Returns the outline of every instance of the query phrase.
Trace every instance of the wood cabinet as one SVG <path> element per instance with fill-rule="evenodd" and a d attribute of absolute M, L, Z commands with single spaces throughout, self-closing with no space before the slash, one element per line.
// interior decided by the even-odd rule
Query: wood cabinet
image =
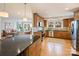
<path fill-rule="evenodd" d="M 37 41 L 32 44 L 29 48 L 29 56 L 40 56 L 41 50 L 41 39 L 38 39 Z"/>
<path fill-rule="evenodd" d="M 41 32 L 34 32 L 35 37 L 36 36 L 40 36 L 41 34 Z"/>
<path fill-rule="evenodd" d="M 64 24 L 63 22 L 64 26 L 64 27 L 68 27 L 69 25 L 68 19 L 64 19 Z"/>
<path fill-rule="evenodd" d="M 43 17 L 40 16 L 36 13 L 34 13 L 33 16 L 33 27 L 37 27 L 38 20 L 39 21 L 43 21 Z"/>
<path fill-rule="evenodd" d="M 41 52 L 41 39 L 39 39 L 33 43 L 29 46 L 22 52 L 17 56 L 40 56 Z"/>
<path fill-rule="evenodd" d="M 26 49 L 21 52 L 18 56 L 29 56 L 29 51 L 28 46 Z"/>
<path fill-rule="evenodd" d="M 35 47 L 36 51 L 36 56 L 40 56 L 41 52 L 41 39 L 37 40 L 36 45 L 36 49 Z"/>
<path fill-rule="evenodd" d="M 70 37 L 70 33 L 67 31 L 54 31 L 54 37 L 57 38 L 68 39 L 72 39 Z"/>
<path fill-rule="evenodd" d="M 29 47 L 29 54 L 30 56 L 34 56 L 36 52 L 35 46 L 36 44 L 36 42 L 34 43 L 30 46 Z"/>
<path fill-rule="evenodd" d="M 54 31 L 54 37 L 59 38 L 61 38 L 61 32 Z"/>
<path fill-rule="evenodd" d="M 68 19 L 64 19 L 63 22 L 64 27 L 70 27 L 71 21 L 75 20 L 73 19 L 75 18 L 66 18 Z"/>
<path fill-rule="evenodd" d="M 47 27 L 47 20 L 44 20 L 44 27 Z"/>
<path fill-rule="evenodd" d="M 45 37 L 48 37 L 49 36 L 49 32 L 47 32 L 49 31 L 45 32 Z"/>
<path fill-rule="evenodd" d="M 79 9 L 75 11 L 74 12 L 74 16 L 75 20 L 78 20 L 79 18 Z"/>
<path fill-rule="evenodd" d="M 44 18 L 36 13 L 34 13 L 33 16 L 33 27 L 37 27 L 38 22 L 41 21 L 43 24 L 45 28 L 47 25 L 47 20 L 44 20 Z"/>
<path fill-rule="evenodd" d="M 33 27 L 37 27 L 37 20 L 39 20 L 39 18 L 37 14 L 35 12 L 33 15 Z"/>

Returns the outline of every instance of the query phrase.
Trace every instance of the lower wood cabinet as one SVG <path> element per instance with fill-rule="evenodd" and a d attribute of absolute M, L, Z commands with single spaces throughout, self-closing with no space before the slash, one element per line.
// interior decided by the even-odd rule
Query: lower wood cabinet
<path fill-rule="evenodd" d="M 54 31 L 54 37 L 56 38 L 60 38 L 61 36 L 61 32 Z"/>
<path fill-rule="evenodd" d="M 32 44 L 29 48 L 29 56 L 40 56 L 41 50 L 41 39 L 38 39 L 37 41 Z"/>
<path fill-rule="evenodd" d="M 21 52 L 18 56 L 29 56 L 29 49 L 27 47 L 25 50 Z"/>
<path fill-rule="evenodd" d="M 42 34 L 39 32 L 34 32 L 35 37 L 36 36 L 40 36 Z"/>
<path fill-rule="evenodd" d="M 35 47 L 35 43 L 34 43 L 30 46 L 29 47 L 29 54 L 30 56 L 34 56 L 36 52 Z"/>
<path fill-rule="evenodd" d="M 57 38 L 67 39 L 71 39 L 70 32 L 66 31 L 54 31 L 54 37 Z"/>
<path fill-rule="evenodd" d="M 48 37 L 49 36 L 49 32 L 45 32 L 45 37 Z"/>
<path fill-rule="evenodd" d="M 39 39 L 36 41 L 28 47 L 21 53 L 18 55 L 23 56 L 40 56 L 41 52 L 41 39 Z"/>

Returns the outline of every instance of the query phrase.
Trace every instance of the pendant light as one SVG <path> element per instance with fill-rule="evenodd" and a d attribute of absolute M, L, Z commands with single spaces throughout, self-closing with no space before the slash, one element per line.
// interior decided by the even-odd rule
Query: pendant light
<path fill-rule="evenodd" d="M 6 7 L 6 6 L 5 2 L 3 5 L 3 9 L 4 10 L 0 11 L 0 17 L 8 17 L 8 13 L 5 11 Z"/>
<path fill-rule="evenodd" d="M 23 21 L 27 21 L 26 14 L 26 3 L 24 3 L 24 14 Z"/>

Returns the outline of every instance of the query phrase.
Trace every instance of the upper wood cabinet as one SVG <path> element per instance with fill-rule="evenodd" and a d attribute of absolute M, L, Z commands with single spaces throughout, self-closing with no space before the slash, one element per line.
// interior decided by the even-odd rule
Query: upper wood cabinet
<path fill-rule="evenodd" d="M 41 21 L 44 27 L 46 27 L 46 20 L 44 20 L 44 18 L 36 13 L 34 13 L 33 16 L 33 27 L 37 27 L 38 26 L 38 22 Z"/>
<path fill-rule="evenodd" d="M 64 19 L 64 27 L 68 27 L 69 26 L 68 21 L 67 19 Z"/>
<path fill-rule="evenodd" d="M 79 19 L 79 10 L 78 10 L 74 12 L 74 19 L 77 20 Z"/>
<path fill-rule="evenodd" d="M 44 20 L 44 27 L 47 27 L 47 20 Z"/>
<path fill-rule="evenodd" d="M 69 19 L 64 19 L 63 22 L 64 27 L 69 27 L 71 23 L 72 20 L 74 20 L 74 18 L 67 18 Z"/>

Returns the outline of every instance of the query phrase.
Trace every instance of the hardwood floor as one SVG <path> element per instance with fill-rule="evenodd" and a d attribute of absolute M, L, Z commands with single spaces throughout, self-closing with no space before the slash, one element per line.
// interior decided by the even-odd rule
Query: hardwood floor
<path fill-rule="evenodd" d="M 62 39 L 54 38 L 45 38 L 43 42 L 42 43 L 41 52 L 41 56 L 71 56 L 73 52 L 74 53 L 77 53 L 78 55 L 79 52 L 74 51 L 72 48 L 71 44 L 71 40 Z"/>

